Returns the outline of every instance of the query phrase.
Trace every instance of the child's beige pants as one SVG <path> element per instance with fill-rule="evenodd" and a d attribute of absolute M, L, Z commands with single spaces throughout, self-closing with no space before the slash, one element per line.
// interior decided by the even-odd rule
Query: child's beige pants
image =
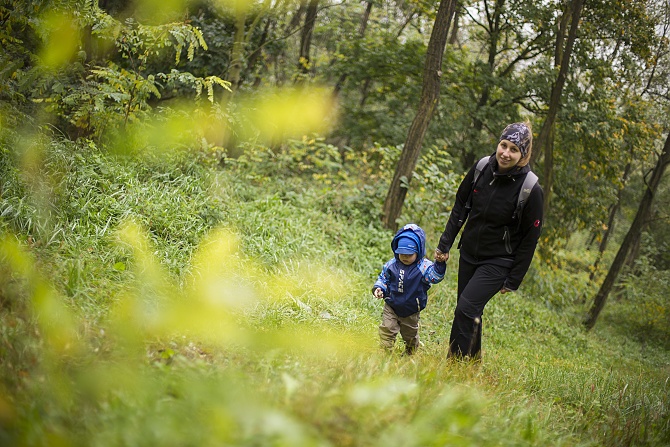
<path fill-rule="evenodd" d="M 419 329 L 420 311 L 407 317 L 399 317 L 389 305 L 385 302 L 382 315 L 382 321 L 379 327 L 380 345 L 389 351 L 393 348 L 397 334 L 400 333 L 406 347 L 406 352 L 411 354 L 419 345 Z"/>

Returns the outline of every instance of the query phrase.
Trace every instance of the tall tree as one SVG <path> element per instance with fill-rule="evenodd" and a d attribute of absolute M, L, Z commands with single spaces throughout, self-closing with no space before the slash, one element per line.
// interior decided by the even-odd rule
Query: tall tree
<path fill-rule="evenodd" d="M 599 315 L 602 310 L 624 264 L 629 251 L 637 244 L 641 236 L 641 230 L 644 224 L 649 218 L 653 201 L 664 174 L 665 170 L 670 162 L 670 133 L 669 133 L 655 167 L 651 173 L 651 177 L 641 201 L 634 219 L 599 290 L 595 297 L 586 319 L 584 323 L 587 329 L 592 329 L 596 323 Z"/>
<path fill-rule="evenodd" d="M 365 34 L 372 9 L 373 5 L 373 1 L 367 1 L 367 5 L 364 13 L 361 19 L 358 34 L 361 38 L 365 36 Z M 334 88 L 333 93 L 334 96 L 337 97 L 343 86 L 348 76 L 347 72 L 341 74 Z"/>
<path fill-rule="evenodd" d="M 231 56 L 231 62 L 228 74 L 228 79 L 231 83 L 233 90 L 237 88 L 240 82 L 242 69 L 244 64 L 244 57 L 246 44 L 245 31 L 247 12 L 245 8 L 238 8 L 235 12 L 235 16 L 236 20 L 235 25 L 235 33 Z"/>
<path fill-rule="evenodd" d="M 588 0 L 584 5 L 570 64 L 555 122 L 555 148 L 548 158 L 552 167 L 550 208 L 544 230 L 549 242 L 544 244 L 542 250 L 558 246 L 576 231 L 601 227 L 607 220 L 608 212 L 622 180 L 622 173 L 631 157 L 629 149 L 635 149 L 633 169 L 638 161 L 652 156 L 650 143 L 658 140 L 653 131 L 656 120 L 649 105 L 649 98 L 640 98 L 641 91 L 650 73 L 650 53 L 656 41 L 658 19 L 649 14 L 648 1 L 632 2 L 613 2 L 605 0 Z M 545 57 L 532 67 L 536 69 L 536 102 L 540 103 L 550 97 L 553 85 L 560 68 Z M 528 108 L 536 113 L 539 131 L 546 116 L 548 101 L 544 107 Z M 571 19 L 567 25 L 560 25 L 564 45 L 555 45 L 565 50 Z M 535 152 L 540 170 L 544 167 L 540 147 Z M 564 58 L 564 50 L 552 53 L 552 61 Z M 559 13 L 559 23 L 564 18 Z"/>
<path fill-rule="evenodd" d="M 301 35 L 298 67 L 302 75 L 308 75 L 310 71 L 310 53 L 312 38 L 316 20 L 319 0 L 310 0 L 307 6 L 304 24 Z"/>
<path fill-rule="evenodd" d="M 485 68 L 485 80 L 473 114 L 474 118 L 470 137 L 468 139 L 478 146 L 478 138 L 483 128 L 484 124 L 480 110 L 488 104 L 490 97 L 492 87 L 490 82 L 496 67 L 496 60 L 499 50 L 499 42 L 502 36 L 504 24 L 502 17 L 505 5 L 505 0 L 495 0 L 493 10 L 490 10 L 486 1 L 484 1 L 486 20 L 485 30 L 486 28 L 488 50 Z M 476 158 L 475 149 L 464 144 L 463 164 L 467 167 L 471 166 L 474 162 Z"/>
<path fill-rule="evenodd" d="M 397 220 L 401 212 L 407 192 L 408 186 L 420 154 L 421 148 L 425 134 L 439 99 L 440 81 L 442 74 L 442 62 L 451 20 L 458 0 L 441 0 L 435 20 L 428 46 L 424 68 L 422 91 L 420 100 L 416 115 L 410 127 L 405 143 L 383 206 L 383 223 L 387 228 L 395 230 L 397 226 Z"/>
<path fill-rule="evenodd" d="M 459 143 L 461 147 L 461 157 L 464 167 L 470 167 L 481 155 L 482 145 L 490 142 L 490 136 L 494 134 L 514 117 L 517 108 L 514 104 L 522 98 L 527 97 L 529 88 L 521 77 L 518 67 L 525 64 L 551 49 L 549 27 L 547 17 L 551 14 L 550 10 L 542 5 L 534 5 L 510 3 L 505 0 L 496 0 L 492 2 L 485 0 L 478 3 L 477 9 L 474 6 L 465 10 L 471 22 L 469 46 L 481 47 L 482 59 L 475 59 L 467 71 L 472 73 L 472 80 L 465 96 L 459 97 L 459 102 L 471 119 L 471 127 L 465 132 L 463 141 Z M 463 85 L 459 79 L 458 86 Z"/>
<path fill-rule="evenodd" d="M 458 43 L 459 20 L 462 14 L 463 6 L 462 1 L 458 1 L 455 8 L 454 16 L 452 25 L 452 29 L 450 35 L 448 43 L 451 45 L 454 45 Z"/>
<path fill-rule="evenodd" d="M 606 249 L 611 235 L 613 233 L 615 218 L 621 206 L 621 201 L 624 189 L 629 177 L 632 165 L 632 162 L 628 162 L 623 172 L 621 187 L 618 189 L 615 202 L 610 206 L 608 219 L 605 225 L 604 233 L 600 242 L 597 256 L 593 264 L 591 272 L 588 280 L 593 281 L 598 271 L 598 267 Z"/>
<path fill-rule="evenodd" d="M 246 69 L 252 69 L 261 55 L 261 50 L 269 38 L 268 32 L 274 24 L 274 16 L 280 15 L 286 6 L 280 2 L 274 3 L 270 0 L 254 1 L 250 0 L 227 3 L 219 3 L 216 8 L 223 17 L 232 17 L 234 29 L 232 45 L 230 47 L 230 62 L 226 71 L 226 77 L 230 81 L 232 90 L 239 88 L 250 74 Z M 259 35 L 256 48 L 249 55 L 252 39 Z M 263 29 L 259 34 L 259 26 L 265 18 L 265 25 Z"/>
<path fill-rule="evenodd" d="M 545 193 L 544 204 L 546 216 L 551 197 L 551 189 L 553 185 L 553 163 L 554 159 L 553 152 L 553 139 L 555 123 L 561 101 L 563 90 L 567 77 L 580 19 L 583 7 L 584 0 L 572 0 L 569 7 L 563 12 L 571 17 L 571 23 L 564 49 L 561 49 L 564 30 L 559 30 L 557 41 L 556 60 L 560 60 L 559 72 L 555 81 L 552 86 L 548 110 L 537 139 L 534 144 L 533 160 L 537 158 L 540 154 L 544 153 L 544 168 L 543 185 Z M 565 17 L 561 17 L 561 25 L 566 23 Z"/>

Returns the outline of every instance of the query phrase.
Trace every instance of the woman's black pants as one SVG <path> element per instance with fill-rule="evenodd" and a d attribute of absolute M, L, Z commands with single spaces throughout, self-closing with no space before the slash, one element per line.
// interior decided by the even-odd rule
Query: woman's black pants
<path fill-rule="evenodd" d="M 459 261 L 458 284 L 458 296 L 450 338 L 450 356 L 468 356 L 472 358 L 479 358 L 481 349 L 482 325 L 482 318 L 484 307 L 495 294 L 500 291 L 509 272 L 510 268 L 486 263 L 473 263 L 466 261 L 462 255 Z"/>

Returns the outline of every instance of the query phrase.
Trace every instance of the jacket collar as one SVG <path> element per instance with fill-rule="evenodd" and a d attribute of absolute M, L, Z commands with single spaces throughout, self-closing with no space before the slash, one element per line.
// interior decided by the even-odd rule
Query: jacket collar
<path fill-rule="evenodd" d="M 498 172 L 498 163 L 494 153 L 490 158 L 489 162 L 489 166 L 492 172 L 494 177 L 499 178 L 515 178 L 527 174 L 530 170 L 529 164 L 521 167 L 516 166 L 509 171 L 504 173 Z"/>

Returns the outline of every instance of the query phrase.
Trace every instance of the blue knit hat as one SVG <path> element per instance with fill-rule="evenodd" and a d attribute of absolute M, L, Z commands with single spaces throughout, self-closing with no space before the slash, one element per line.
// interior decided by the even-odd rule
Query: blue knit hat
<path fill-rule="evenodd" d="M 397 243 L 397 247 L 395 250 L 395 254 L 408 254 L 408 255 L 416 253 L 418 254 L 418 247 L 416 242 L 412 238 L 403 236 L 398 239 Z"/>

